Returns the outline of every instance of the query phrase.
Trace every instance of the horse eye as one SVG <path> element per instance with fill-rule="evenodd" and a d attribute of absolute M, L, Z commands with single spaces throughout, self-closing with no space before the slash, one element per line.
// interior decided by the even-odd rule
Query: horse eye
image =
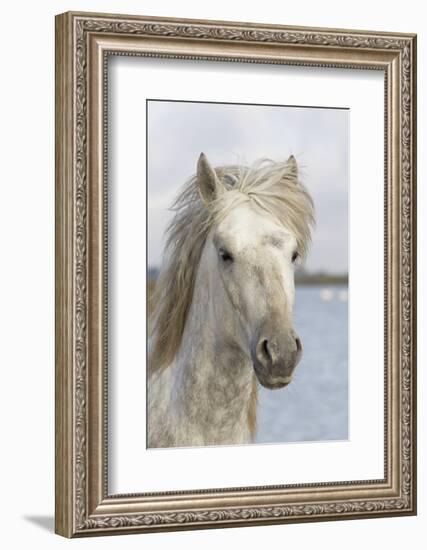
<path fill-rule="evenodd" d="M 292 263 L 295 263 L 299 256 L 299 253 L 296 251 L 295 251 L 292 256 Z"/>
<path fill-rule="evenodd" d="M 226 263 L 230 263 L 233 261 L 233 257 L 226 249 L 222 248 L 220 248 L 219 251 L 219 255 L 222 261 Z"/>

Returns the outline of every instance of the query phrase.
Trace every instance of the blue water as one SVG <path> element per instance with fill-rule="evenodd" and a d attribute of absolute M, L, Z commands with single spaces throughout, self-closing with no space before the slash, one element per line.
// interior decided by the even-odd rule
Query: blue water
<path fill-rule="evenodd" d="M 333 440 L 348 439 L 348 304 L 345 298 L 346 286 L 299 286 L 296 291 L 296 299 L 294 313 L 294 323 L 303 345 L 303 356 L 295 372 L 294 378 L 290 385 L 280 390 L 270 390 L 260 387 L 259 398 L 257 443 Z"/>

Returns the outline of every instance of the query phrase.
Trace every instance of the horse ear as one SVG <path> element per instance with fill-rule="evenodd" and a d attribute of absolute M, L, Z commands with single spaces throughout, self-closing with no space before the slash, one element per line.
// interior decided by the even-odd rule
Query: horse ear
<path fill-rule="evenodd" d="M 298 167 L 297 162 L 293 154 L 288 158 L 287 163 L 288 165 L 291 170 L 291 174 L 295 179 L 296 181 L 294 182 L 298 183 Z"/>
<path fill-rule="evenodd" d="M 219 195 L 223 191 L 223 187 L 214 170 L 210 164 L 205 154 L 201 152 L 197 165 L 197 182 L 198 188 L 202 201 L 207 205 Z"/>

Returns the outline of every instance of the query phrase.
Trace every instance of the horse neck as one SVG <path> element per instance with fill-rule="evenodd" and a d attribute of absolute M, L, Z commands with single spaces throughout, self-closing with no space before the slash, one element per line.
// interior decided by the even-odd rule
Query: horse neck
<path fill-rule="evenodd" d="M 254 420 L 254 373 L 249 354 L 245 349 L 244 340 L 238 319 L 220 282 L 219 276 L 214 269 L 210 268 L 214 259 L 210 249 L 213 245 L 208 241 L 201 259 L 193 293 L 193 297 L 180 350 L 175 363 L 175 381 L 181 388 L 173 393 L 180 402 L 178 408 L 188 418 L 196 419 L 200 429 L 210 440 L 205 444 L 212 444 L 230 441 L 236 442 L 248 439 Z"/>

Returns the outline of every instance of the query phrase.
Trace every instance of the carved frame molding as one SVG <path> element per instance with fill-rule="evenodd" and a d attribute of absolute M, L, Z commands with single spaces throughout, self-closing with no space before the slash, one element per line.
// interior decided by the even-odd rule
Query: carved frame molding
<path fill-rule="evenodd" d="M 67 12 L 56 17 L 56 532 L 67 537 L 107 534 L 368 517 L 416 514 L 416 212 L 415 178 L 416 174 L 416 35 L 274 26 L 232 22 L 200 21 Z M 295 486 L 260 487 L 126 495 L 108 495 L 106 472 L 107 405 L 106 400 L 105 278 L 106 126 L 106 60 L 109 55 L 133 55 L 235 62 L 291 64 L 322 67 L 368 68 L 385 72 L 386 261 L 385 270 L 386 293 L 385 438 L 385 479 L 359 482 L 310 484 Z"/>

